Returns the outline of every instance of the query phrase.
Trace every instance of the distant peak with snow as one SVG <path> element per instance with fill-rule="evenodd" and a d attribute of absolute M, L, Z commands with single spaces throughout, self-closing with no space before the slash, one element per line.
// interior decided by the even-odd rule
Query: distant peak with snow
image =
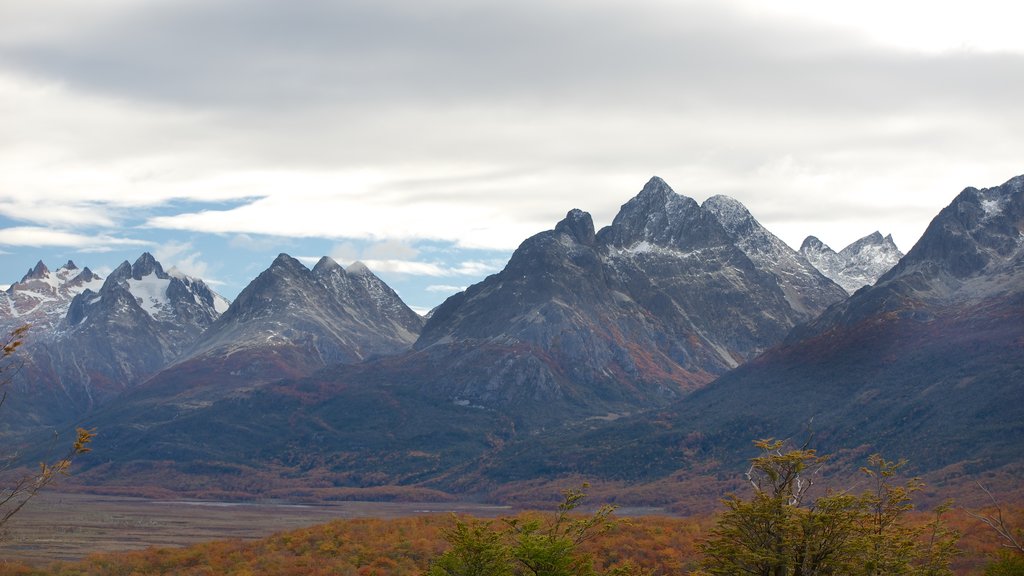
<path fill-rule="evenodd" d="M 904 255 L 895 244 L 891 235 L 882 236 L 881 232 L 875 231 L 837 252 L 815 236 L 808 236 L 801 245 L 800 251 L 815 267 L 842 287 L 850 294 L 865 286 L 874 284 L 880 277 L 891 269 Z"/>

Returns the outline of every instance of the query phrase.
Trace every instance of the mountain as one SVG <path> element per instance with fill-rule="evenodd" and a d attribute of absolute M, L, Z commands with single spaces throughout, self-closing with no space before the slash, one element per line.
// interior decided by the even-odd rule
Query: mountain
<path fill-rule="evenodd" d="M 13 383 L 20 392 L 10 399 L 16 406 L 6 424 L 53 424 L 79 416 L 97 407 L 166 365 L 217 318 L 228 303 L 202 281 L 179 274 L 168 274 L 150 253 L 143 253 L 132 265 L 125 261 L 97 286 L 99 278 L 86 269 L 72 277 L 73 263 L 68 264 L 51 275 L 41 262 L 23 281 L 9 288 L 8 297 L 16 301 L 24 295 L 54 295 L 36 310 L 16 317 L 20 322 L 34 315 L 41 321 L 26 336 L 23 351 L 23 365 Z M 51 286 L 52 292 L 42 291 Z"/>
<path fill-rule="evenodd" d="M 927 474 L 932 481 L 955 483 L 1002 472 L 1019 476 L 1024 456 L 1024 332 L 1024 175 L 995 188 L 967 188 L 937 215 L 915 247 L 873 285 L 836 304 L 812 322 L 796 327 L 782 344 L 730 372 L 670 408 L 510 445 L 482 465 L 480 474 L 493 485 L 540 476 L 578 475 L 622 482 L 645 482 L 709 472 L 713 475 L 744 470 L 754 439 L 769 437 L 806 439 L 823 452 L 846 454 L 855 470 L 868 453 L 880 452 L 888 458 L 909 458 L 914 473 Z"/>
<path fill-rule="evenodd" d="M 435 310 L 416 345 L 415 362 L 437 367 L 441 373 L 427 372 L 422 385 L 441 389 L 453 400 L 495 409 L 508 409 L 553 421 L 576 413 L 613 414 L 665 403 L 701 386 L 777 342 L 798 322 L 807 320 L 846 295 L 763 227 L 736 201 L 720 196 L 703 205 L 675 193 L 661 178 L 651 178 L 638 195 L 623 206 L 611 225 L 596 233 L 589 213 L 573 209 L 555 228 L 524 241 L 501 272 L 451 298 Z"/>
<path fill-rule="evenodd" d="M 55 330 L 63 319 L 73 298 L 87 289 L 98 290 L 103 283 L 103 279 L 88 268 L 80 269 L 70 260 L 52 273 L 41 260 L 20 279 L 6 290 L 0 293 L 0 328 L 7 332 L 23 324 L 32 324 L 34 332 L 47 332 Z"/>
<path fill-rule="evenodd" d="M 454 405 L 433 406 L 416 403 L 415 409 L 398 410 L 388 391 L 369 388 L 353 394 L 329 394 L 304 377 L 327 365 L 384 358 L 410 349 L 423 325 L 423 319 L 405 305 L 396 293 L 360 262 L 345 269 L 325 256 L 311 270 L 295 259 L 283 253 L 239 294 L 228 310 L 201 335 L 179 359 L 90 417 L 88 424 L 102 430 L 108 459 L 82 477 L 107 484 L 169 485 L 182 490 L 193 482 L 182 478 L 227 471 L 248 488 L 236 488 L 233 480 L 220 477 L 214 482 L 225 489 L 250 490 L 261 484 L 266 491 L 274 482 L 266 477 L 277 473 L 276 480 L 295 474 L 298 462 L 303 466 L 299 482 L 308 480 L 313 465 L 322 466 L 325 457 L 345 468 L 353 445 L 378 446 L 397 435 L 425 436 L 414 423 L 452 420 L 454 415 L 467 423 L 475 419 Z M 473 447 L 487 439 L 472 437 L 465 440 Z M 458 453 L 450 444 L 448 455 Z"/>
<path fill-rule="evenodd" d="M 837 253 L 814 236 L 808 236 L 801 245 L 800 252 L 813 266 L 840 285 L 850 294 L 862 287 L 874 284 L 880 277 L 891 269 L 903 256 L 890 235 L 884 237 L 877 231 L 854 242 Z"/>
<path fill-rule="evenodd" d="M 323 366 L 320 357 L 282 356 L 264 344 L 295 328 L 282 342 L 305 336 L 307 344 L 326 341 L 313 320 L 330 317 L 320 300 L 309 300 L 321 269 L 341 272 L 328 262 L 310 272 L 283 255 L 245 290 L 182 360 L 127 395 L 97 421 L 116 452 L 116 462 L 93 472 L 95 479 L 127 478 L 133 461 L 169 467 L 165 477 L 201 475 L 224 466 L 237 470 L 277 470 L 278 476 L 321 475 L 346 487 L 411 482 L 449 474 L 456 466 L 518 438 L 583 422 L 617 419 L 646 408 L 666 406 L 781 341 L 793 326 L 812 317 L 846 294 L 768 232 L 737 202 L 722 197 L 701 205 L 654 177 L 621 209 L 611 225 L 597 232 L 588 213 L 572 209 L 555 227 L 524 240 L 502 271 L 451 297 L 434 311 L 411 351 L 352 364 L 336 365 L 281 381 L 245 387 L 247 379 L 286 375 L 281 367 Z M 234 352 L 238 342 L 259 343 L 252 354 Z M 295 317 L 290 309 L 315 311 Z M 330 320 L 335 333 L 345 322 Z M 335 362 L 345 361 L 340 353 L 328 357 Z"/>
<path fill-rule="evenodd" d="M 177 359 L 151 378 L 135 395 L 168 401 L 170 397 L 189 398 L 188 402 L 203 401 L 282 378 L 305 376 L 327 365 L 357 362 L 371 358 L 403 352 L 411 347 L 423 326 L 423 319 L 405 305 L 395 292 L 360 262 L 352 264 L 347 271 L 329 257 L 323 257 L 311 270 L 287 254 L 281 254 L 242 291 L 227 310 L 200 335 L 191 339 L 189 345 Z"/>

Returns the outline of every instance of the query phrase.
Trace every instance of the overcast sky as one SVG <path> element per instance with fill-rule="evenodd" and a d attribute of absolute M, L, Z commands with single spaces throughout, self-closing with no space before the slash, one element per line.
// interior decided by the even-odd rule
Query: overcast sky
<path fill-rule="evenodd" d="M 69 258 L 102 272 L 148 249 L 165 264 L 205 278 L 231 299 L 281 251 L 311 262 L 326 253 L 344 264 L 362 258 L 417 309 L 428 309 L 456 290 L 498 270 L 522 239 L 553 226 L 571 207 L 587 210 L 602 227 L 655 174 L 679 192 L 698 200 L 724 193 L 742 201 L 763 224 L 796 248 L 811 233 L 837 249 L 875 230 L 891 234 L 906 252 L 936 213 L 966 186 L 993 187 L 1024 171 L 1024 9 L 1004 0 L 942 1 L 686 0 L 403 0 L 0 0 L 0 284 L 16 281 L 40 258 L 53 268 Z"/>

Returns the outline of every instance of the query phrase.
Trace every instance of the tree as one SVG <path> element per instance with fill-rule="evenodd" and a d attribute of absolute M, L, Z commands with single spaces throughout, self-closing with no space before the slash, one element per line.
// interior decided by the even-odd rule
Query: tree
<path fill-rule="evenodd" d="M 505 535 L 493 529 L 492 522 L 487 522 L 475 520 L 467 522 L 455 517 L 453 527 L 444 530 L 444 536 L 451 548 L 432 562 L 427 576 L 513 576 L 512 555 L 508 545 L 504 541 Z"/>
<path fill-rule="evenodd" d="M 939 509 L 935 520 L 926 527 L 910 527 L 904 517 L 913 507 L 908 497 L 922 486 L 916 479 L 901 485 L 892 481 L 903 464 L 872 455 L 862 473 L 874 480 L 873 488 L 858 496 L 845 491 L 812 491 L 819 472 L 827 459 L 806 446 L 786 450 L 784 442 L 769 439 L 755 442 L 761 453 L 752 463 L 746 475 L 754 489 L 754 495 L 747 500 L 731 494 L 724 501 L 726 509 L 700 549 L 704 555 L 702 566 L 707 575 L 804 576 L 838 574 L 871 576 L 885 574 L 939 575 L 948 573 L 957 535 L 944 527 Z"/>
<path fill-rule="evenodd" d="M 467 522 L 456 518 L 453 527 L 445 531 L 445 537 L 451 548 L 433 561 L 427 576 L 598 576 L 591 559 L 579 551 L 579 546 L 590 539 L 611 529 L 614 524 L 611 518 L 614 506 L 604 506 L 590 516 L 580 517 L 573 513 L 585 497 L 584 488 L 567 490 L 555 516 L 533 516 L 501 520 L 501 528 L 495 528 L 493 522 L 473 520 Z M 607 575 L 626 576 L 633 573 L 628 567 L 610 571 Z"/>
<path fill-rule="evenodd" d="M 93 431 L 77 428 L 76 438 L 71 447 L 62 455 L 56 458 L 47 458 L 39 463 L 37 471 L 24 472 L 17 467 L 17 454 L 10 454 L 0 468 L 0 472 L 6 479 L 5 485 L 0 486 L 0 528 L 4 527 L 10 519 L 24 507 L 37 493 L 63 476 L 67 475 L 73 460 L 78 456 L 90 451 L 89 444 L 95 435 Z M 7 388 L 20 367 L 15 358 L 15 354 L 23 343 L 23 339 L 30 327 L 26 324 L 14 330 L 9 334 L 0 351 L 0 389 L 4 389 L 0 397 L 0 408 L 7 399 Z"/>

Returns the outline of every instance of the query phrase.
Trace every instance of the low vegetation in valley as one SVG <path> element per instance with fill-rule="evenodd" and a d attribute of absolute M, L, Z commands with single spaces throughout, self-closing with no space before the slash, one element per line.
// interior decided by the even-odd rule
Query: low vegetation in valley
<path fill-rule="evenodd" d="M 492 520 L 452 515 L 431 515 L 391 519 L 348 519 L 286 532 L 256 541 L 219 541 L 179 548 L 152 548 L 135 552 L 95 554 L 80 561 L 37 566 L 0 563 L 0 575 L 59 575 L 63 576 L 177 574 L 374 575 L 601 575 L 814 574 L 913 575 L 978 574 L 1001 576 L 1022 574 L 1024 509 L 1000 507 L 997 502 L 979 511 L 941 505 L 930 511 L 915 511 L 911 499 L 922 487 L 916 479 L 901 479 L 901 464 L 874 455 L 861 471 L 865 480 L 856 491 L 824 488 L 816 474 L 826 459 L 806 447 L 786 449 L 780 442 L 759 441 L 761 452 L 746 474 L 749 489 L 726 498 L 719 514 L 683 518 L 655 517 L 616 518 L 610 505 L 583 513 L 584 490 L 570 489 L 555 513 L 532 512 Z"/>

